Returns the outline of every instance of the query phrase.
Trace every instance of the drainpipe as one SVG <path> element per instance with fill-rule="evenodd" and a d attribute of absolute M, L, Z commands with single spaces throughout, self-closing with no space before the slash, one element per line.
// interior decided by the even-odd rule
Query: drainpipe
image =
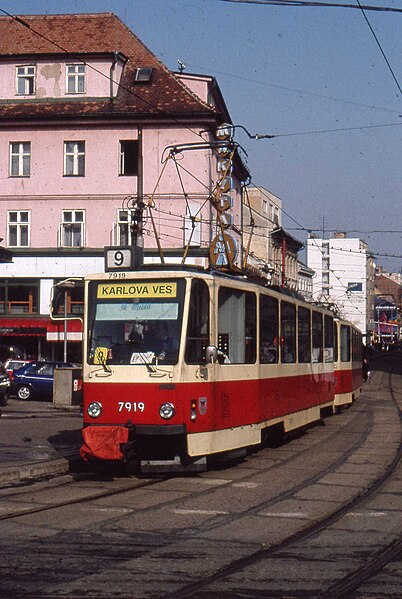
<path fill-rule="evenodd" d="M 286 240 L 287 239 L 283 238 L 282 243 L 282 277 L 281 286 L 285 288 L 286 272 Z"/>

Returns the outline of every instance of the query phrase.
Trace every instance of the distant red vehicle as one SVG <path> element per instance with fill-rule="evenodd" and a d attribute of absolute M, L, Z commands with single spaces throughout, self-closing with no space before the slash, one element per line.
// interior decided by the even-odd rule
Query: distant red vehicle
<path fill-rule="evenodd" d="M 33 359 L 17 359 L 11 358 L 7 360 L 6 360 L 4 364 L 4 367 L 8 374 L 10 379 L 11 385 L 13 384 L 14 376 L 14 371 L 15 371 L 21 368 L 27 364 L 33 361 Z M 12 389 L 11 387 L 10 392 Z"/>

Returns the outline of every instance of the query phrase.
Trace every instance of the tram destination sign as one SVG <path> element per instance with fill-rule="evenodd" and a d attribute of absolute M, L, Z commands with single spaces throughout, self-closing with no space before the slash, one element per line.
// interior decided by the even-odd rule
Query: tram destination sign
<path fill-rule="evenodd" d="M 105 272 L 120 271 L 132 271 L 143 265 L 143 248 L 136 246 L 109 246 L 104 248 L 105 264 Z"/>

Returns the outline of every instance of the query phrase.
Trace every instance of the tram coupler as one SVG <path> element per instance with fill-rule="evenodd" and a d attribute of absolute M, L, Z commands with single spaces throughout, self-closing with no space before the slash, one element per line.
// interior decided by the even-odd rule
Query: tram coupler
<path fill-rule="evenodd" d="M 183 463 L 183 462 L 180 456 L 176 455 L 174 459 L 160 460 L 140 460 L 140 469 L 141 473 L 158 473 L 175 472 L 179 473 L 192 472 L 203 472 L 207 470 L 207 460 L 206 456 Z"/>

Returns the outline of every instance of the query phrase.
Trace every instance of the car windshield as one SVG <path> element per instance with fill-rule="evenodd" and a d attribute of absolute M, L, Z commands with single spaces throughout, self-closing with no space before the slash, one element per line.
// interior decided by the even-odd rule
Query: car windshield
<path fill-rule="evenodd" d="M 21 361 L 10 361 L 8 364 L 7 368 L 11 370 L 14 370 L 20 368 L 24 365 L 25 365 L 25 362 Z"/>
<path fill-rule="evenodd" d="M 182 321 L 185 280 L 176 280 L 128 281 L 119 283 L 103 282 L 91 282 L 89 290 L 88 339 L 88 352 L 87 359 L 90 364 L 124 364 L 128 365 L 151 364 L 157 359 L 167 364 L 176 364 L 178 359 L 179 343 Z"/>

